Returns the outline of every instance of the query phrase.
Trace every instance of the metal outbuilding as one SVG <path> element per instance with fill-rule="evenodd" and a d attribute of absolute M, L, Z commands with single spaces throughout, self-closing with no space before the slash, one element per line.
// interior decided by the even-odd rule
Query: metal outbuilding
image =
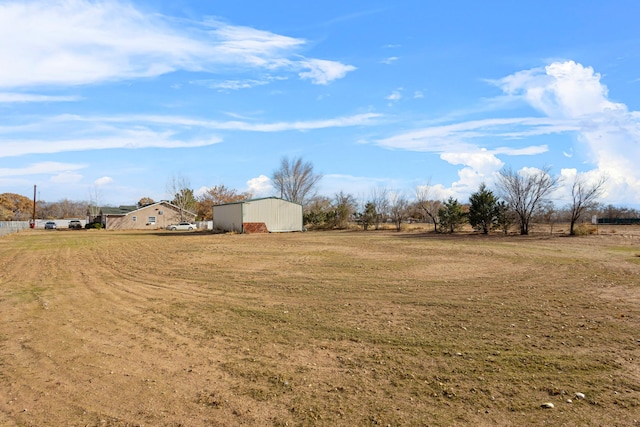
<path fill-rule="evenodd" d="M 234 231 L 240 233 L 271 232 L 290 232 L 303 230 L 303 212 L 302 205 L 274 197 L 254 199 L 213 206 L 213 228 L 227 231 Z"/>

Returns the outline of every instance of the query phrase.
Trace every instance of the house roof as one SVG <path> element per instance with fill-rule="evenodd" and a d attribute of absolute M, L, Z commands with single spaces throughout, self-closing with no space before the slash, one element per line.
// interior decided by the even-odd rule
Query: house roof
<path fill-rule="evenodd" d="M 121 205 L 123 206 L 115 207 L 102 207 L 100 208 L 100 212 L 105 215 L 125 215 L 133 211 L 138 209 L 138 207 L 136 206 L 129 206 Z"/>
<path fill-rule="evenodd" d="M 162 201 L 156 202 L 151 204 L 140 207 L 136 205 L 122 205 L 118 207 L 101 207 L 100 211 L 102 215 L 111 215 L 115 216 L 119 215 L 123 216 L 139 210 L 147 208 L 151 206 L 158 205 L 165 205 L 173 208 L 179 211 L 182 209 L 167 201 Z M 183 211 L 195 216 L 195 213 L 187 210 Z"/>

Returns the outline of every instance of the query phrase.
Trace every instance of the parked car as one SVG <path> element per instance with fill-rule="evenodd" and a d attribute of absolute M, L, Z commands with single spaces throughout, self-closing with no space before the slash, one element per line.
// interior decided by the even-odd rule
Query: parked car
<path fill-rule="evenodd" d="M 69 224 L 68 228 L 71 229 L 82 229 L 83 227 L 80 221 L 81 220 L 71 220 L 70 222 L 69 220 Z"/>
<path fill-rule="evenodd" d="M 195 223 L 185 222 L 181 222 L 177 224 L 168 225 L 167 229 L 172 231 L 181 230 L 185 230 L 189 231 L 193 230 L 197 228 L 197 226 Z"/>
<path fill-rule="evenodd" d="M 56 229 L 56 223 L 52 221 L 49 221 L 45 223 L 44 228 L 47 229 Z"/>

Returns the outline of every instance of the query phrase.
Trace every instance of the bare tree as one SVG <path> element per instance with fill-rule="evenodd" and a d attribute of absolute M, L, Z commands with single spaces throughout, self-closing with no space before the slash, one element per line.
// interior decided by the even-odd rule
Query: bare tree
<path fill-rule="evenodd" d="M 396 231 L 400 231 L 402 222 L 406 217 L 409 204 L 407 198 L 401 193 L 392 193 L 389 198 L 389 212 L 390 216 L 396 227 Z"/>
<path fill-rule="evenodd" d="M 87 214 L 87 202 L 81 202 L 71 201 L 67 199 L 64 199 L 57 202 L 49 202 L 41 201 L 39 205 L 40 207 L 40 215 L 44 218 L 52 219 L 73 218 L 84 218 Z"/>
<path fill-rule="evenodd" d="M 597 198 L 602 194 L 604 185 L 606 181 L 606 177 L 601 177 L 595 182 L 591 184 L 587 183 L 583 175 L 576 174 L 576 176 L 572 186 L 572 201 L 569 207 L 570 221 L 570 235 L 575 235 L 574 225 L 579 220 L 586 210 L 593 208 L 597 205 Z"/>
<path fill-rule="evenodd" d="M 383 187 L 377 187 L 372 190 L 370 201 L 375 208 L 376 215 L 375 224 L 375 229 L 378 230 L 383 219 L 388 214 L 389 206 L 389 193 L 387 189 Z"/>
<path fill-rule="evenodd" d="M 306 201 L 314 196 L 317 184 L 322 179 L 322 175 L 314 173 L 313 166 L 310 162 L 304 162 L 301 157 L 290 160 L 285 156 L 281 161 L 280 167 L 273 172 L 271 179 L 276 190 L 283 199 L 303 205 Z"/>
<path fill-rule="evenodd" d="M 559 182 L 559 178 L 551 175 L 549 167 L 545 167 L 539 170 L 519 173 L 509 168 L 505 168 L 499 173 L 497 185 L 502 197 L 516 214 L 519 222 L 521 235 L 525 235 L 529 234 L 529 227 L 531 218 L 536 211 L 545 201 L 549 194 L 557 188 Z"/>
<path fill-rule="evenodd" d="M 334 196 L 334 200 L 335 222 L 334 226 L 340 229 L 344 229 L 348 227 L 349 220 L 356 211 L 357 203 L 355 197 L 342 191 L 341 191 Z"/>
<path fill-rule="evenodd" d="M 434 231 L 438 231 L 439 218 L 438 213 L 442 203 L 437 200 L 432 200 L 431 188 L 430 183 L 426 185 L 417 187 L 415 192 L 416 202 L 424 215 L 425 223 L 428 217 L 432 222 L 434 226 Z"/>
<path fill-rule="evenodd" d="M 193 190 L 190 187 L 190 182 L 188 178 L 182 175 L 172 175 L 167 182 L 166 190 L 169 195 L 172 204 L 179 208 L 180 221 L 184 221 L 187 217 L 186 213 L 195 211 L 196 201 Z"/>
<path fill-rule="evenodd" d="M 89 218 L 88 219 L 90 223 L 94 222 L 100 213 L 101 194 L 98 185 L 94 185 L 94 187 L 90 189 L 89 196 L 89 202 L 87 208 Z"/>
<path fill-rule="evenodd" d="M 537 212 L 536 218 L 533 220 L 537 222 L 539 221 L 545 223 L 549 225 L 550 235 L 553 235 L 553 231 L 554 225 L 557 221 L 562 212 L 557 210 L 555 204 L 551 201 L 545 201 L 540 207 Z"/>

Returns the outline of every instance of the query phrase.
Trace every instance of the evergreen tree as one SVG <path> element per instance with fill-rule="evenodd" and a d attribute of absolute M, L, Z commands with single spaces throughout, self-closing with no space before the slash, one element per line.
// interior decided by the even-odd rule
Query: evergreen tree
<path fill-rule="evenodd" d="M 499 201 L 496 206 L 497 212 L 497 220 L 496 222 L 497 228 L 501 229 L 505 235 L 508 233 L 509 229 L 516 219 L 515 214 L 510 208 L 508 204 L 504 201 Z"/>
<path fill-rule="evenodd" d="M 441 230 L 442 232 L 452 233 L 461 228 L 466 221 L 466 215 L 461 204 L 457 200 L 451 197 L 439 208 L 438 214 Z"/>
<path fill-rule="evenodd" d="M 374 202 L 367 202 L 365 206 L 364 212 L 356 214 L 358 222 L 362 225 L 364 230 L 368 230 L 369 226 L 374 225 L 377 217 L 377 213 Z"/>
<path fill-rule="evenodd" d="M 488 190 L 484 183 L 482 183 L 477 191 L 470 196 L 470 205 L 468 217 L 470 225 L 475 229 L 483 232 L 483 234 L 487 234 L 493 229 L 497 227 L 498 215 L 498 198 L 494 195 L 492 191 Z"/>

